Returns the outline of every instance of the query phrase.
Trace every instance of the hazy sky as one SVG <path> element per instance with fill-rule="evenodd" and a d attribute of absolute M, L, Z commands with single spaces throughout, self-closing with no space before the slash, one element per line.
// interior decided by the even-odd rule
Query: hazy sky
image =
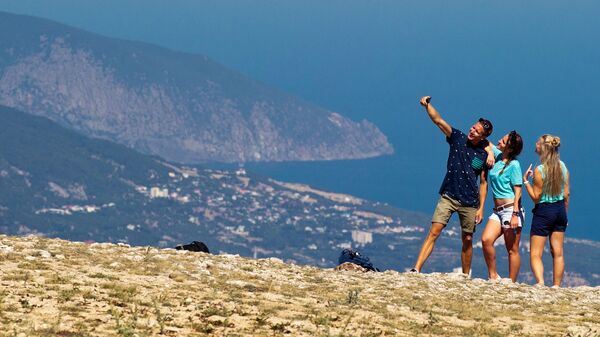
<path fill-rule="evenodd" d="M 382 129 L 396 148 L 398 158 L 407 163 L 406 181 L 422 181 L 423 190 L 415 196 L 433 198 L 441 181 L 447 147 L 441 135 L 417 104 L 419 97 L 426 94 L 432 95 L 434 104 L 451 124 L 465 130 L 479 115 L 493 120 L 497 131 L 491 138 L 494 142 L 503 134 L 513 129 L 523 133 L 526 143 L 521 160 L 523 167 L 537 159 L 532 150 L 536 138 L 543 133 L 555 133 L 563 138 L 562 156 L 570 167 L 573 178 L 573 231 L 583 238 L 589 230 L 600 239 L 600 228 L 594 216 L 598 186 L 595 169 L 600 163 L 598 155 L 596 102 L 600 85 L 600 1 L 466 1 L 336 0 L 332 1 L 290 0 L 255 1 L 111 0 L 88 1 L 84 0 L 0 0 L 0 10 L 48 18 L 109 36 L 150 42 L 178 50 L 204 54 L 221 63 L 259 80 L 356 119 L 370 119 Z"/>

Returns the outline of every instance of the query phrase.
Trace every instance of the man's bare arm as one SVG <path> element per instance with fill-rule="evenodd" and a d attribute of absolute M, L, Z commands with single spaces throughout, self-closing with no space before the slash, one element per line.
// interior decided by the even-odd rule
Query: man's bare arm
<path fill-rule="evenodd" d="M 446 137 L 450 136 L 452 132 L 452 128 L 446 121 L 442 119 L 439 113 L 433 106 L 430 102 L 431 96 L 425 96 L 421 98 L 420 103 L 423 107 L 425 107 L 428 114 L 430 118 L 440 129 Z"/>
<path fill-rule="evenodd" d="M 485 201 L 487 196 L 488 188 L 487 176 L 487 172 L 486 170 L 482 170 L 480 174 L 480 178 L 479 195 L 480 205 L 476 213 L 476 224 L 478 224 L 482 222 L 484 214 Z"/>
<path fill-rule="evenodd" d="M 485 148 L 486 151 L 488 155 L 487 154 L 486 164 L 487 164 L 489 168 L 492 168 L 494 166 L 495 162 L 495 158 L 494 153 L 492 147 L 494 146 L 488 140 L 488 144 Z"/>

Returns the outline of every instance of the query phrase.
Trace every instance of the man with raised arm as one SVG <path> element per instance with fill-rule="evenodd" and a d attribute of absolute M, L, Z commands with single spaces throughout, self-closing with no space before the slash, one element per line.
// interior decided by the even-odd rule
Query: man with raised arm
<path fill-rule="evenodd" d="M 426 110 L 428 115 L 432 121 L 444 134 L 449 145 L 449 153 L 447 161 L 447 171 L 439 192 L 440 197 L 433 215 L 430 230 L 423 244 L 414 267 L 410 272 L 420 272 L 425 262 L 431 254 L 435 243 L 454 212 L 458 213 L 461 227 L 462 247 L 461 255 L 462 271 L 465 275 L 470 273 L 472 254 L 472 240 L 476 225 L 482 222 L 484 211 L 484 204 L 487 193 L 487 173 L 486 162 L 493 165 L 493 155 L 486 139 L 493 131 L 493 127 L 490 121 L 481 118 L 470 128 L 468 135 L 450 126 L 440 115 L 430 102 L 431 96 L 423 96 L 419 102 Z"/>

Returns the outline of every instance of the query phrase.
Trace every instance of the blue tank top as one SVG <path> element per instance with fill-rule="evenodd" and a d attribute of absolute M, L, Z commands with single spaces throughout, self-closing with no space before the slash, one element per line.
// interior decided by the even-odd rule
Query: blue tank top
<path fill-rule="evenodd" d="M 550 196 L 546 194 L 542 193 L 539 203 L 553 203 L 559 201 L 564 200 L 564 190 L 565 184 L 563 181 L 563 185 L 562 185 L 560 194 L 555 196 Z M 568 171 L 564 162 L 560 161 L 561 168 L 563 173 L 563 176 L 566 182 L 566 179 Z M 544 168 L 543 164 L 541 164 L 536 168 L 538 168 L 542 175 L 542 179 L 545 179 L 545 174 L 543 168 Z"/>

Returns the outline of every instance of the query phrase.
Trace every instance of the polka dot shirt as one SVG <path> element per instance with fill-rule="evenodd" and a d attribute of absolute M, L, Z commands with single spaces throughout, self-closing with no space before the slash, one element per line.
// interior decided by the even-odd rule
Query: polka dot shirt
<path fill-rule="evenodd" d="M 488 144 L 487 140 L 482 141 L 475 145 L 468 141 L 467 136 L 459 130 L 452 128 L 452 133 L 446 139 L 450 146 L 447 164 L 447 171 L 439 192 L 441 194 L 445 194 L 458 201 L 464 206 L 479 207 L 479 188 L 477 180 L 481 173 L 486 167 L 485 163 L 487 156 L 485 148 Z"/>

